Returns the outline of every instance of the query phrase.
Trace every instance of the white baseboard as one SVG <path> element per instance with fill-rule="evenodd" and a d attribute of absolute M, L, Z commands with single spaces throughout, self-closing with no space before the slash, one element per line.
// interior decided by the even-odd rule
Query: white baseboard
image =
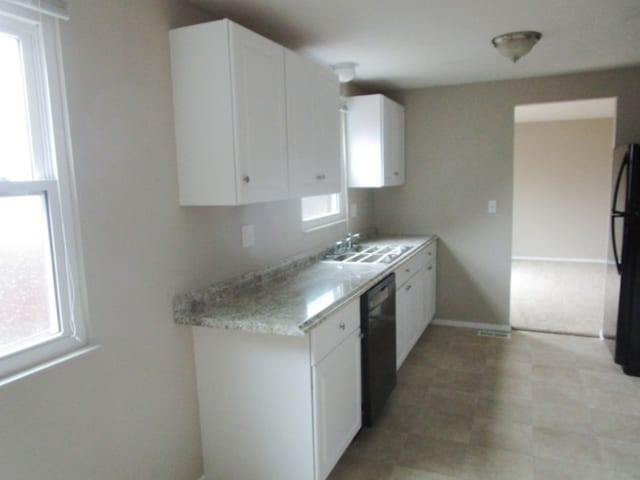
<path fill-rule="evenodd" d="M 550 262 L 573 263 L 588 263 L 603 264 L 607 263 L 607 259 L 583 258 L 551 257 L 543 257 L 521 256 L 512 256 L 512 260 L 519 261 L 533 261 Z"/>
<path fill-rule="evenodd" d="M 199 477 L 200 478 L 196 480 L 206 480 L 204 475 L 201 475 L 203 476 Z"/>
<path fill-rule="evenodd" d="M 430 324 L 435 325 L 463 328 L 480 329 L 489 330 L 509 332 L 512 330 L 510 325 L 497 324 L 474 322 L 465 321 L 448 319 L 437 318 Z"/>

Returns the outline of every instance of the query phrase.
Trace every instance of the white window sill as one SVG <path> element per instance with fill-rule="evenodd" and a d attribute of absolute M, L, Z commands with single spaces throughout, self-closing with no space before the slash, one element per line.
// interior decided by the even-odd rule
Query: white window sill
<path fill-rule="evenodd" d="M 8 376 L 0 379 L 0 387 L 7 385 L 48 369 L 71 360 L 85 355 L 100 348 L 100 345 L 88 345 L 48 361 L 39 364 L 19 372 L 11 374 Z"/>

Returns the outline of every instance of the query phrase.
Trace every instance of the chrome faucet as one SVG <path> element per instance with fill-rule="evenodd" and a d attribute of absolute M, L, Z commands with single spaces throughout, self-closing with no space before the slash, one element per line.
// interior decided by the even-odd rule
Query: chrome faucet
<path fill-rule="evenodd" d="M 346 246 L 346 250 L 352 250 L 357 244 L 360 238 L 360 233 L 353 234 L 349 233 L 348 232 L 346 239 L 345 238 Z"/>
<path fill-rule="evenodd" d="M 360 234 L 358 233 L 354 234 L 348 233 L 345 239 L 336 242 L 329 250 L 326 255 L 330 257 L 344 254 L 349 252 L 356 248 L 360 239 Z"/>

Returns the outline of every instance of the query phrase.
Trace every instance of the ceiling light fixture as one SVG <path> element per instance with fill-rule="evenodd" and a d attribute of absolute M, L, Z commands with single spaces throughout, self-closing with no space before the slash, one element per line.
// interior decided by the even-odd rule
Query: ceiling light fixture
<path fill-rule="evenodd" d="M 332 69 L 339 78 L 340 83 L 347 83 L 351 81 L 355 78 L 356 73 L 355 68 L 357 64 L 353 62 L 344 62 L 333 65 Z"/>
<path fill-rule="evenodd" d="M 497 36 L 492 39 L 492 43 L 497 50 L 504 56 L 510 59 L 515 63 L 522 57 L 529 53 L 535 44 L 542 38 L 542 33 L 535 31 L 520 31 L 507 33 Z"/>

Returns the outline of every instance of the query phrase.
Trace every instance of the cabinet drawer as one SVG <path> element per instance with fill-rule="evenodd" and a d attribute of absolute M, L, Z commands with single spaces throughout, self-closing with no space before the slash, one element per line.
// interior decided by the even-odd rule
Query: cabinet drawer
<path fill-rule="evenodd" d="M 424 249 L 400 265 L 395 271 L 396 290 L 397 290 L 408 280 L 422 268 L 426 266 L 428 257 L 426 249 Z"/>
<path fill-rule="evenodd" d="M 312 366 L 316 364 L 360 326 L 360 318 L 359 299 L 355 299 L 334 313 L 321 324 L 310 332 L 311 352 L 311 360 Z"/>

